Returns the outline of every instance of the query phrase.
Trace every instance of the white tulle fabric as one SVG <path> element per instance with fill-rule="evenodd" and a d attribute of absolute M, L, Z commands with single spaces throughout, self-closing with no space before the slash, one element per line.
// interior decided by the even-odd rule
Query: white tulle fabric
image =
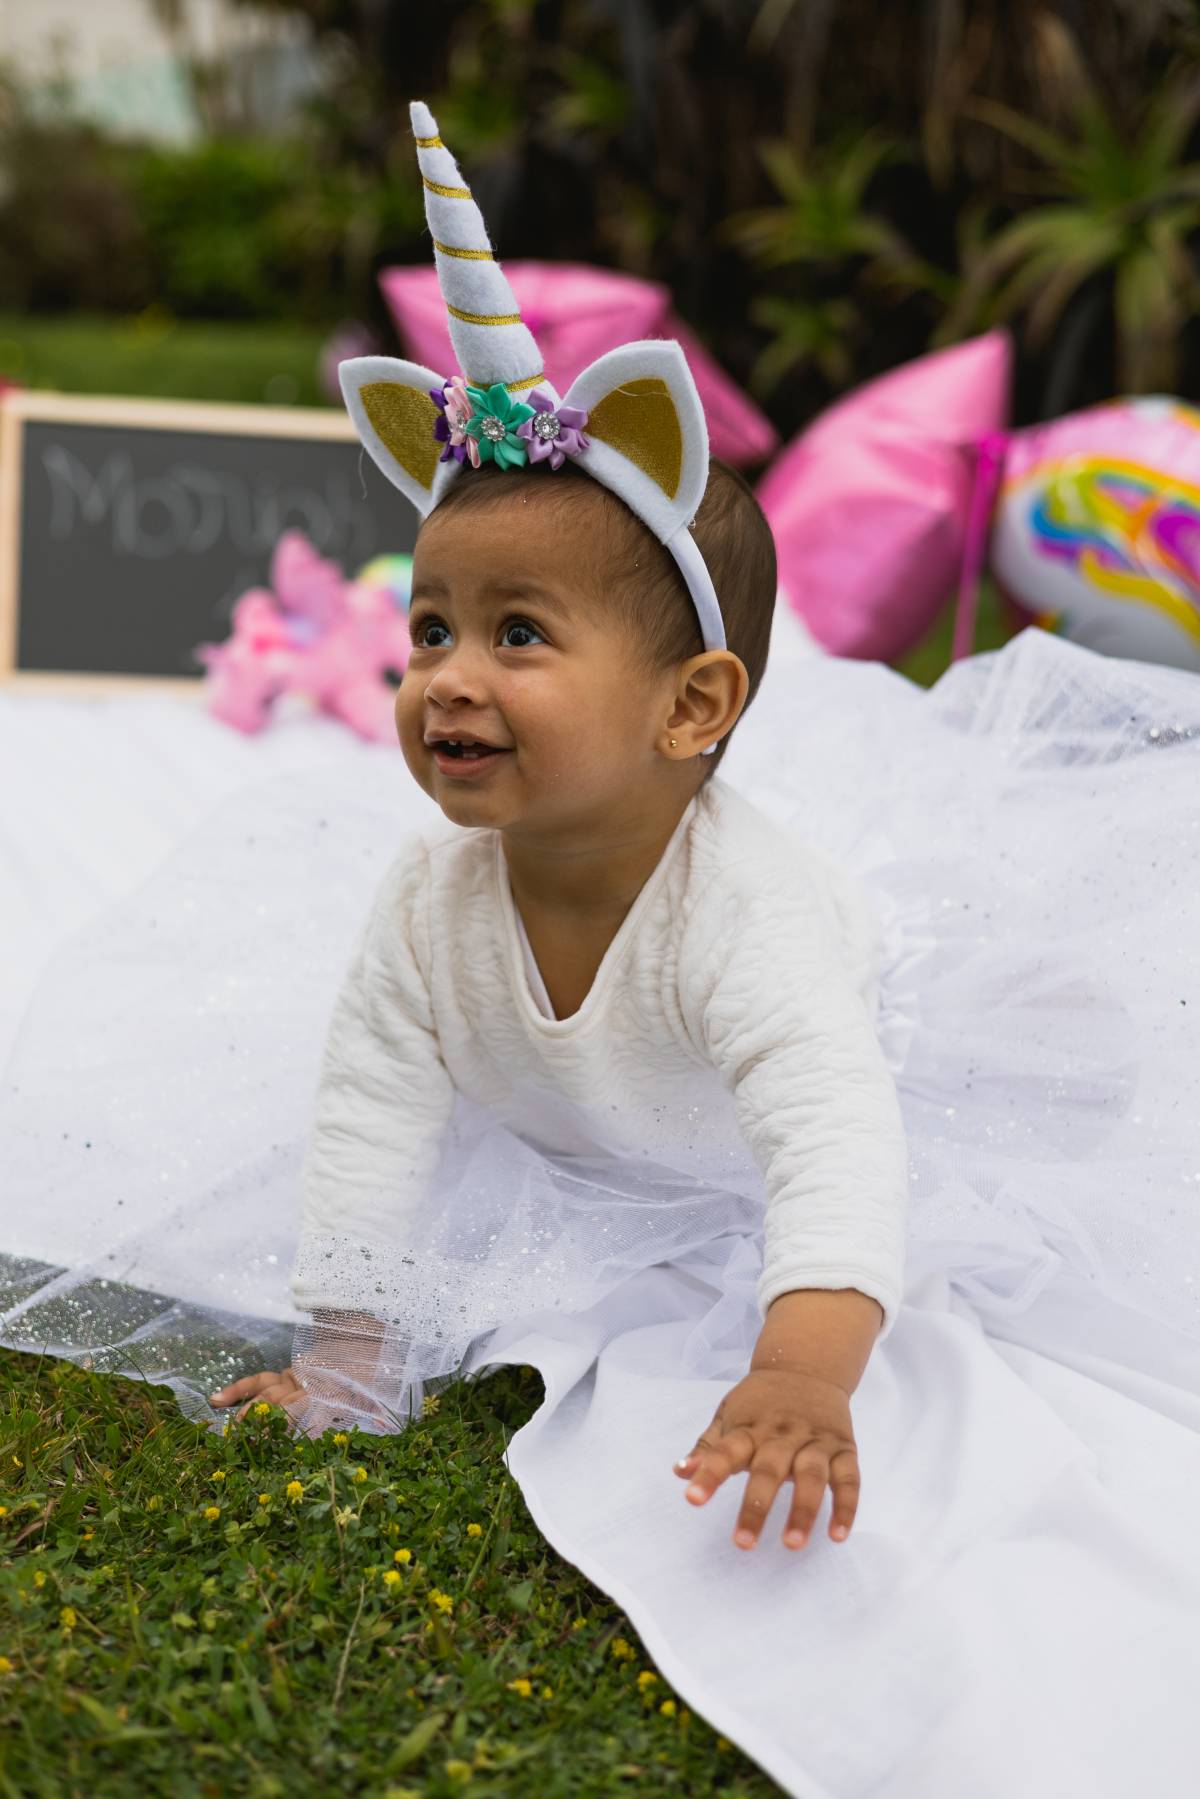
<path fill-rule="evenodd" d="M 887 937 L 876 1024 L 905 1115 L 911 1187 L 904 1306 L 853 1398 L 864 1495 L 847 1545 L 815 1537 L 800 1556 L 781 1549 L 782 1501 L 751 1556 L 729 1542 L 744 1482 L 734 1478 L 698 1513 L 672 1471 L 746 1367 L 757 1333 L 763 1195 L 754 1183 L 622 1165 L 560 1167 L 470 1105 L 457 1110 L 431 1206 L 412 1242 L 412 1311 L 375 1339 L 371 1244 L 335 1245 L 342 1318 L 300 1318 L 288 1300 L 300 1169 L 328 1016 L 366 909 L 400 836 L 431 816 L 401 773 L 370 788 L 350 764 L 263 781 L 212 811 L 138 891 L 80 930 L 46 967 L 13 1045 L 0 1106 L 5 1165 L 2 1341 L 169 1383 L 190 1415 L 212 1417 L 203 1395 L 234 1376 L 292 1360 L 310 1393 L 303 1428 L 400 1429 L 427 1389 L 513 1361 L 540 1367 L 547 1399 L 509 1446 L 508 1462 L 549 1541 L 627 1608 L 650 1653 L 687 1702 L 805 1799 L 999 1799 L 1189 1791 L 1200 1746 L 1195 1710 L 1200 1563 L 1192 1516 L 1200 1464 L 1200 681 L 1188 672 L 1107 658 L 1030 628 L 1000 650 L 957 664 L 927 693 L 884 666 L 812 656 L 770 670 L 722 765 L 722 778 L 847 867 L 870 893 Z"/>

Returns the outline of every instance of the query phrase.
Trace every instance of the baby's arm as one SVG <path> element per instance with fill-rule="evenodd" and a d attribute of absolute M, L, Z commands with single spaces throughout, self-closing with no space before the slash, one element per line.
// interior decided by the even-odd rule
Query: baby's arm
<path fill-rule="evenodd" d="M 828 1484 L 834 1494 L 829 1538 L 842 1541 L 854 1523 L 861 1481 L 849 1403 L 877 1337 L 891 1330 L 901 1299 L 907 1183 L 907 1149 L 899 1101 L 871 1019 L 880 939 L 872 907 L 847 871 L 814 863 L 791 868 L 767 858 L 713 871 L 687 923 L 680 958 L 680 998 L 693 1042 L 710 1057 L 733 1094 L 740 1124 L 766 1177 L 765 1261 L 756 1292 L 765 1321 L 745 1378 L 728 1393 L 675 1472 L 689 1481 L 687 1500 L 702 1506 L 730 1474 L 748 1473 L 733 1541 L 752 1549 L 782 1481 L 795 1483 L 783 1541 L 792 1550 L 805 1546 Z"/>
<path fill-rule="evenodd" d="M 288 1284 L 297 1307 L 312 1314 L 312 1323 L 297 1326 L 291 1371 L 248 1377 L 213 1397 L 223 1403 L 253 1397 L 278 1397 L 302 1387 L 332 1407 L 340 1394 L 352 1413 L 375 1416 L 374 1400 L 400 1397 L 393 1389 L 398 1370 L 385 1365 L 386 1324 L 376 1314 L 370 1298 L 382 1284 L 388 1258 L 399 1253 L 437 1165 L 456 1093 L 442 1059 L 422 964 L 428 965 L 426 848 L 419 840 L 405 846 L 384 875 L 332 1011 L 323 1052 L 303 1170 L 299 1244 Z"/>
<path fill-rule="evenodd" d="M 901 1298 L 907 1192 L 907 1146 L 898 1097 L 876 1033 L 871 1011 L 878 958 L 878 926 L 868 902 L 848 872 L 807 857 L 767 859 L 715 872 L 687 924 L 681 955 L 681 996 L 690 1033 L 731 1089 L 740 1126 L 765 1176 L 764 1261 L 756 1292 L 763 1319 L 776 1297 L 799 1289 L 854 1289 L 877 1302 L 882 1314 L 881 1338 L 892 1329 Z"/>

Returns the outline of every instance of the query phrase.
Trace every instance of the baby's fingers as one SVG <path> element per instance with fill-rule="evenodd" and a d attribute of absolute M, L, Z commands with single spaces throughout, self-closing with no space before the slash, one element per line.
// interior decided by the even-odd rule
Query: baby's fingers
<path fill-rule="evenodd" d="M 286 1402 L 297 1398 L 297 1388 L 295 1384 L 281 1378 L 275 1385 L 263 1387 L 256 1396 L 247 1401 L 236 1414 L 236 1421 L 240 1421 L 254 1407 L 261 1404 L 277 1404 L 286 1410 Z M 300 1398 L 307 1397 L 301 1393 Z"/>
<path fill-rule="evenodd" d="M 856 1451 L 848 1448 L 837 1452 L 831 1459 L 830 1481 L 834 1502 L 829 1535 L 840 1540 L 848 1535 L 856 1514 L 861 1488 L 860 1471 Z"/>
<path fill-rule="evenodd" d="M 792 1463 L 791 1473 L 794 1484 L 793 1500 L 783 1535 L 784 1545 L 790 1548 L 800 1548 L 806 1543 L 829 1480 L 829 1457 L 818 1443 L 809 1443 L 796 1453 Z"/>
<path fill-rule="evenodd" d="M 210 1396 L 210 1403 L 216 1406 L 227 1406 L 243 1398 L 256 1396 L 267 1386 L 280 1382 L 282 1378 L 279 1372 L 265 1371 L 259 1374 L 244 1377 L 226 1387 L 214 1391 Z"/>
<path fill-rule="evenodd" d="M 807 1539 L 828 1485 L 832 1488 L 834 1501 L 829 1533 L 832 1539 L 841 1540 L 848 1534 L 856 1512 L 860 1483 L 856 1451 L 846 1447 L 829 1455 L 815 1443 L 798 1452 L 793 1463 L 794 1496 L 783 1539 L 786 1546 L 794 1548 L 803 1546 Z"/>
<path fill-rule="evenodd" d="M 749 1467 L 754 1454 L 755 1444 L 750 1431 L 744 1427 L 736 1427 L 722 1435 L 717 1443 L 698 1446 L 687 1460 L 699 1457 L 699 1465 L 693 1478 L 685 1493 L 685 1497 L 694 1504 L 703 1504 L 727 1477 Z"/>

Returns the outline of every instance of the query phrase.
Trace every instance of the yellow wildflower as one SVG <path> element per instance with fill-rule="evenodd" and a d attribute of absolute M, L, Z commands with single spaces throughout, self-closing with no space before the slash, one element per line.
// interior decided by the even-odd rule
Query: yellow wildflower
<path fill-rule="evenodd" d="M 210 1477 L 215 1481 L 223 1481 L 227 1478 L 225 1471 L 221 1469 L 215 1469 Z"/>
<path fill-rule="evenodd" d="M 546 1699 L 550 1699 L 554 1696 L 552 1687 L 548 1685 L 543 1685 L 541 1692 L 541 1696 Z"/>
<path fill-rule="evenodd" d="M 444 1762 L 444 1768 L 447 1775 L 453 1778 L 467 1778 L 473 1773 L 472 1764 L 458 1759 L 449 1759 Z"/>
<path fill-rule="evenodd" d="M 33 1576 L 33 1580 L 35 1587 L 40 1588 L 45 1584 L 47 1577 L 44 1571 L 38 1569 Z"/>
<path fill-rule="evenodd" d="M 204 1517 L 209 1520 L 216 1520 L 220 1515 L 220 1507 L 215 1505 L 210 1505 L 204 1509 Z"/>
<path fill-rule="evenodd" d="M 353 1472 L 351 1476 L 352 1481 L 358 1484 L 366 1481 L 368 1477 L 366 1469 L 362 1467 L 358 1467 Z"/>
<path fill-rule="evenodd" d="M 90 1541 L 94 1536 L 94 1530 L 90 1528 L 81 1533 L 81 1541 Z"/>
<path fill-rule="evenodd" d="M 231 1427 L 231 1421 L 227 1420 L 223 1425 L 221 1433 L 223 1437 L 227 1436 L 229 1434 Z"/>
<path fill-rule="evenodd" d="M 16 1467 L 21 1468 L 24 1466 L 23 1462 L 17 1455 L 13 1454 L 11 1457 L 12 1462 Z"/>
<path fill-rule="evenodd" d="M 348 1444 L 348 1435 L 343 1432 L 336 1432 L 333 1436 L 332 1441 L 336 1446 L 343 1447 Z"/>
<path fill-rule="evenodd" d="M 294 1501 L 299 1500 L 303 1495 L 303 1484 L 298 1480 L 294 1479 L 287 1484 L 285 1491 L 288 1499 Z"/>
<path fill-rule="evenodd" d="M 6 1516 L 8 1512 L 8 1508 L 4 1505 L 0 1505 L 0 1517 Z"/>
<path fill-rule="evenodd" d="M 662 1702 L 659 1708 L 660 1712 L 666 1716 L 674 1716 L 677 1708 L 675 1699 L 667 1699 Z"/>
<path fill-rule="evenodd" d="M 423 1398 L 422 1407 L 423 1416 L 435 1415 L 440 1409 L 440 1397 L 435 1395 L 427 1395 Z"/>
<path fill-rule="evenodd" d="M 586 1624 L 586 1618 L 580 1617 L 574 1620 L 571 1626 L 571 1630 L 578 1630 L 584 1628 Z"/>
<path fill-rule="evenodd" d="M 517 1692 L 524 1697 L 531 1697 L 532 1689 L 531 1682 L 526 1678 L 518 1678 L 505 1683 L 508 1688 Z"/>
<path fill-rule="evenodd" d="M 477 1523 L 470 1523 L 467 1527 L 467 1533 L 468 1537 L 479 1537 L 482 1533 L 482 1526 Z"/>
<path fill-rule="evenodd" d="M 611 1652 L 616 1659 L 629 1659 L 634 1657 L 635 1653 L 628 1641 L 620 1636 L 616 1636 L 611 1643 Z"/>
<path fill-rule="evenodd" d="M 637 1685 L 643 1689 L 657 1682 L 658 1676 L 654 1671 L 648 1670 L 642 1670 L 637 1677 Z"/>
<path fill-rule="evenodd" d="M 266 1415 L 270 1412 L 271 1407 L 269 1402 L 262 1401 L 254 1406 L 254 1415 L 261 1417 Z"/>
<path fill-rule="evenodd" d="M 715 1745 L 717 1751 L 722 1752 L 728 1750 L 731 1746 L 730 1740 L 718 1734 Z"/>
<path fill-rule="evenodd" d="M 395 1551 L 393 1558 L 395 1562 L 406 1565 L 412 1560 L 412 1553 L 410 1549 L 406 1548 L 402 1548 Z"/>
<path fill-rule="evenodd" d="M 147 1510 L 153 1511 L 159 1509 L 161 1504 L 160 1496 L 154 1495 L 147 1500 Z"/>
<path fill-rule="evenodd" d="M 402 1577 L 395 1569 L 385 1571 L 383 1578 L 384 1584 L 390 1587 L 393 1587 L 401 1583 Z"/>
<path fill-rule="evenodd" d="M 260 1493 L 258 1496 L 258 1502 L 259 1506 L 266 1506 L 270 1504 L 271 1496 L 269 1493 Z"/>
<path fill-rule="evenodd" d="M 13 1671 L 14 1665 L 10 1659 L 6 1656 L 0 1654 L 0 1676 L 7 1675 Z"/>
<path fill-rule="evenodd" d="M 74 1628 L 77 1622 L 77 1614 L 71 1606 L 61 1608 L 59 1616 L 61 1628 L 68 1632 Z"/>
<path fill-rule="evenodd" d="M 429 1593 L 429 1602 L 434 1605 L 442 1612 L 449 1612 L 453 1610 L 454 1601 L 451 1596 L 435 1588 Z"/>

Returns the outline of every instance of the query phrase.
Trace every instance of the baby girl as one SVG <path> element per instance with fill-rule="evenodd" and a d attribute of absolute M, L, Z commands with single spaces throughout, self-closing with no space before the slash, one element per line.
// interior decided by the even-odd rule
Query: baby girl
<path fill-rule="evenodd" d="M 850 1405 L 874 1344 L 896 1321 L 903 1275 L 907 1158 L 900 1104 L 872 1024 L 869 995 L 872 919 L 850 874 L 780 829 L 716 772 L 765 668 L 777 595 L 771 531 L 745 479 L 715 457 L 690 530 L 718 593 L 727 648 L 706 649 L 677 559 L 620 498 L 578 466 L 507 466 L 497 458 L 462 470 L 420 526 L 413 562 L 410 657 L 395 699 L 396 728 L 407 768 L 445 816 L 405 846 L 384 877 L 330 1024 L 304 1176 L 303 1230 L 291 1288 L 299 1307 L 330 1318 L 312 1246 L 328 1236 L 386 1239 L 429 1188 L 456 1093 L 464 1094 L 547 1151 L 576 1147 L 581 1124 L 634 1158 L 660 1130 L 698 1132 L 710 1146 L 739 1138 L 762 1173 L 761 1331 L 747 1367 L 675 1468 L 697 1506 L 734 1474 L 748 1475 L 733 1541 L 753 1548 L 780 1485 L 793 1483 L 783 1543 L 802 1548 L 830 1487 L 830 1538 L 844 1540 L 855 1519 L 861 1478 Z M 302 1367 L 241 1378 L 212 1396 L 214 1404 L 303 1403 Z"/>

